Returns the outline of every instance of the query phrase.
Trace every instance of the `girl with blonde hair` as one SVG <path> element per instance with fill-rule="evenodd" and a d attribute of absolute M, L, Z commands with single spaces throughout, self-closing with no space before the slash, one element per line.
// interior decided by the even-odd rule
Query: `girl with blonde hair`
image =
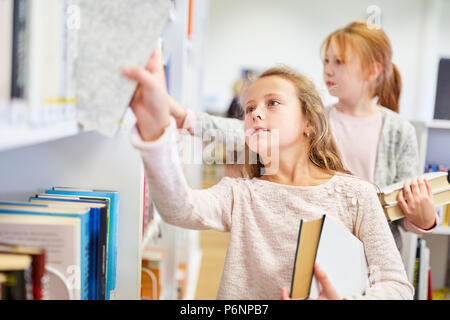
<path fill-rule="evenodd" d="M 413 288 L 407 279 L 403 264 L 379 202 L 373 185 L 361 179 L 356 179 L 346 173 L 329 130 L 321 100 L 311 81 L 287 68 L 274 68 L 266 71 L 246 89 L 243 97 L 245 141 L 250 151 L 258 155 L 260 165 L 254 164 L 247 178 L 223 178 L 219 183 L 208 189 L 194 190 L 189 187 L 183 174 L 176 146 L 176 120 L 170 116 L 169 98 L 161 78 L 163 73 L 156 50 L 146 69 L 130 67 L 122 69 L 125 76 L 138 82 L 139 88 L 130 106 L 138 119 L 130 137 L 132 143 L 141 153 L 152 199 L 160 215 L 166 222 L 180 227 L 194 229 L 211 229 L 231 233 L 217 299 L 279 299 L 283 288 L 284 295 L 291 283 L 300 219 L 316 219 L 325 214 L 346 228 L 362 241 L 370 272 L 370 287 L 365 292 L 342 297 L 338 295 L 321 269 L 315 265 L 315 275 L 322 287 L 319 299 L 412 299 Z M 273 156 L 275 151 L 279 156 L 277 160 Z"/>
<path fill-rule="evenodd" d="M 326 114 L 341 157 L 345 167 L 355 175 L 374 182 L 380 188 L 399 182 L 404 182 L 403 190 L 399 193 L 398 202 L 406 217 L 389 224 L 398 248 L 402 250 L 402 241 L 399 228 L 419 234 L 432 233 L 439 223 L 439 218 L 435 211 L 433 197 L 427 180 L 415 178 L 420 174 L 418 150 L 414 127 L 398 114 L 401 89 L 401 75 L 392 60 L 392 48 L 389 39 L 383 29 L 368 26 L 366 22 L 354 21 L 330 34 L 323 42 L 321 52 L 324 67 L 323 72 L 324 79 L 330 94 L 338 98 L 338 102 L 331 106 L 326 107 Z M 242 127 L 242 122 L 234 119 L 226 119 L 199 112 L 195 113 L 182 107 L 169 96 L 171 112 L 180 128 L 186 128 L 194 134 L 213 129 L 239 135 Z"/>

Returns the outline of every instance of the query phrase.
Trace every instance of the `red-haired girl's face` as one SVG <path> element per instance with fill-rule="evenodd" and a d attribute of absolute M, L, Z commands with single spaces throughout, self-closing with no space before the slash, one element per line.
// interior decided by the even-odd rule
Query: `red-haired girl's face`
<path fill-rule="evenodd" d="M 365 86 L 363 79 L 363 75 L 360 66 L 359 61 L 356 56 L 348 55 L 349 56 L 344 63 L 331 44 L 330 44 L 326 51 L 323 63 L 324 63 L 324 68 L 323 72 L 324 80 L 329 92 L 331 95 L 344 100 L 359 98 L 363 94 Z"/>

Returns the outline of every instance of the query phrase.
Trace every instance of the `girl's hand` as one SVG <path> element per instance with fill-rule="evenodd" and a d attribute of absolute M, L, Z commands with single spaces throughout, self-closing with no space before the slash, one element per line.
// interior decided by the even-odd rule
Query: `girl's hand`
<path fill-rule="evenodd" d="M 314 264 L 314 273 L 317 281 L 322 289 L 319 296 L 316 300 L 339 300 L 341 299 L 339 295 L 332 285 L 324 271 L 320 268 L 318 264 Z M 282 288 L 281 299 L 284 300 L 292 300 L 289 296 L 289 292 L 287 288 Z"/>
<path fill-rule="evenodd" d="M 158 87 L 162 88 L 163 87 L 167 95 L 168 100 L 169 104 L 170 114 L 175 118 L 178 128 L 181 128 L 187 113 L 185 108 L 184 108 L 174 99 L 167 93 L 166 82 L 166 77 L 163 66 L 159 46 L 155 46 L 155 48 L 147 64 L 146 69 L 147 70 L 154 75 L 154 80 L 158 83 Z M 140 90 L 140 85 L 139 85 L 134 96 L 136 96 L 138 91 Z"/>
<path fill-rule="evenodd" d="M 122 68 L 123 75 L 128 78 L 138 82 L 138 86 L 131 101 L 130 105 L 137 119 L 137 127 L 140 133 L 141 137 L 144 141 L 152 141 L 158 139 L 163 133 L 165 128 L 170 124 L 169 101 L 164 79 L 164 72 L 162 66 L 158 61 L 160 62 L 160 54 L 158 49 L 155 49 L 145 69 L 132 66 Z"/>
<path fill-rule="evenodd" d="M 177 128 L 181 129 L 182 127 L 187 114 L 187 112 L 185 108 L 181 106 L 178 102 L 169 95 L 168 95 L 170 111 L 170 115 L 175 118 L 177 126 Z"/>
<path fill-rule="evenodd" d="M 422 178 L 421 178 L 408 181 L 406 181 L 402 190 L 398 194 L 398 202 L 406 218 L 407 219 L 416 226 L 425 230 L 432 228 L 434 226 L 436 213 L 435 212 L 434 200 L 430 186 L 427 180 Z"/>
<path fill-rule="evenodd" d="M 319 296 L 316 300 L 340 300 L 341 298 L 329 280 L 327 276 L 324 271 L 318 266 L 317 262 L 314 266 L 314 271 L 316 279 L 318 282 L 321 289 Z"/>

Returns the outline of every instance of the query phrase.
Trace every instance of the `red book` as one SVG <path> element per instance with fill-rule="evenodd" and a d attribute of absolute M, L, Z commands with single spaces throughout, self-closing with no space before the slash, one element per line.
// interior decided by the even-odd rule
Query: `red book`
<path fill-rule="evenodd" d="M 34 247 L 30 247 L 22 246 L 0 243 L 0 253 L 4 253 L 21 254 L 28 255 L 32 258 L 31 267 L 31 292 L 29 292 L 27 299 L 39 300 L 43 300 L 42 279 L 45 273 L 45 269 L 46 253 L 44 249 Z"/>
<path fill-rule="evenodd" d="M 432 293 L 432 284 L 431 271 L 431 267 L 428 271 L 428 294 L 427 299 L 429 300 L 433 300 Z"/>

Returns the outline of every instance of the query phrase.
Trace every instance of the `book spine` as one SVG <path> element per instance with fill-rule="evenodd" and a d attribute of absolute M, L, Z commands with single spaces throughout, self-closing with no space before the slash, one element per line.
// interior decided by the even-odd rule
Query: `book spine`
<path fill-rule="evenodd" d="M 107 300 L 111 300 L 111 295 L 115 289 L 117 260 L 117 231 L 118 225 L 117 227 L 119 208 L 119 196 L 114 194 L 111 198 L 111 206 L 112 210 L 111 211 L 110 226 L 111 231 L 110 235 L 111 239 L 108 250 L 112 254 L 108 255 L 107 280 L 107 296 Z"/>
<path fill-rule="evenodd" d="M 11 70 L 12 46 L 13 24 L 13 0 L 4 0 L 0 2 L 0 34 L 2 35 L 0 38 L 0 48 L 2 48 L 0 51 L 0 70 L 3 70 L 0 73 L 0 103 L 6 103 L 10 100 L 11 92 Z"/>
<path fill-rule="evenodd" d="M 32 267 L 33 290 L 33 299 L 36 300 L 42 300 L 43 298 L 43 283 L 42 283 L 45 272 L 46 251 L 45 253 L 45 250 L 42 254 L 34 255 L 33 254 Z"/>
<path fill-rule="evenodd" d="M 12 270 L 14 271 L 8 270 L 10 271 L 2 271 L 3 274 L 5 274 L 7 279 L 5 285 L 4 295 L 3 300 L 27 300 L 26 279 L 26 270 Z"/>
<path fill-rule="evenodd" d="M 107 248 L 107 239 L 108 219 L 107 215 L 108 213 L 108 209 L 106 206 L 100 210 L 101 215 L 100 216 L 100 220 L 99 243 L 100 241 L 99 250 L 98 270 L 99 276 L 99 300 L 106 300 L 106 268 L 107 258 L 106 254 Z"/>
<path fill-rule="evenodd" d="M 80 27 L 81 22 L 79 0 L 70 0 L 69 3 L 68 12 L 70 16 L 67 21 L 68 33 L 67 63 L 66 78 L 67 76 L 67 91 L 66 96 L 68 100 L 67 109 L 67 113 L 68 117 L 75 118 L 76 114 L 76 91 L 75 68 L 76 63 L 78 54 L 78 34 Z"/>
<path fill-rule="evenodd" d="M 414 286 L 414 300 L 419 300 L 420 289 L 419 285 L 420 281 L 420 269 L 421 249 L 421 239 L 418 239 L 417 244 L 416 255 L 414 267 L 413 288 Z"/>
<path fill-rule="evenodd" d="M 447 227 L 449 227 L 450 225 L 450 204 L 446 204 L 443 211 L 442 224 L 442 226 Z"/>
<path fill-rule="evenodd" d="M 76 113 L 75 106 L 76 102 L 75 93 L 75 76 L 74 72 L 77 53 L 77 40 L 79 25 L 79 13 L 78 0 L 62 0 L 62 41 L 60 79 L 60 90 L 59 95 L 64 106 L 64 118 L 70 119 L 74 119 Z"/>
<path fill-rule="evenodd" d="M 97 290 L 96 286 L 97 278 L 97 264 L 96 259 L 97 261 L 98 229 L 97 231 L 98 221 L 97 217 L 98 213 L 98 208 L 91 208 L 89 215 L 90 234 L 89 239 L 89 272 L 88 276 L 89 280 L 89 293 L 88 300 L 97 300 L 97 294 L 96 296 Z"/>
<path fill-rule="evenodd" d="M 88 300 L 89 296 L 89 268 L 90 270 L 89 259 L 90 248 L 89 244 L 90 232 L 89 216 L 85 215 L 82 219 L 83 231 L 82 230 L 81 248 L 82 252 L 81 253 L 81 277 L 80 281 L 81 285 L 81 300 Z"/>
<path fill-rule="evenodd" d="M 27 74 L 27 27 L 28 5 L 28 0 L 15 0 L 13 10 L 13 42 L 11 82 L 11 99 L 25 99 L 25 89 Z"/>

